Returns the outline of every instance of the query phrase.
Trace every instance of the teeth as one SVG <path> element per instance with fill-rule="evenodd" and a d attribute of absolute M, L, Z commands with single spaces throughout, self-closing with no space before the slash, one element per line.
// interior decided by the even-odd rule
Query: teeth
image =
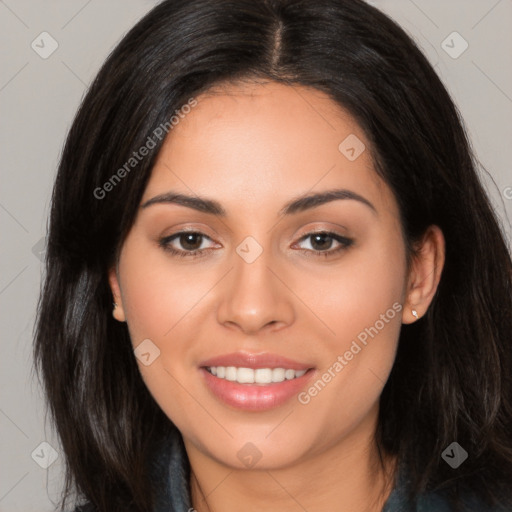
<path fill-rule="evenodd" d="M 272 381 L 275 382 L 281 382 L 285 380 L 286 371 L 282 368 L 276 368 L 272 370 Z"/>
<path fill-rule="evenodd" d="M 231 381 L 236 381 L 237 379 L 237 369 L 234 367 L 227 367 L 225 371 L 225 379 Z"/>
<path fill-rule="evenodd" d="M 218 366 L 216 367 L 207 367 L 207 370 L 213 375 L 226 380 L 233 381 L 243 384 L 262 384 L 277 383 L 300 377 L 306 373 L 306 370 L 298 370 L 279 368 L 267 368 L 255 369 L 241 367 L 239 368 L 231 366 L 227 367 Z"/>

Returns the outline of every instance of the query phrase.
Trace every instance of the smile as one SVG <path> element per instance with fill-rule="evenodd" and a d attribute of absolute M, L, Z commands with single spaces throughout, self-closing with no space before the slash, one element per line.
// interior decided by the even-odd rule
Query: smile
<path fill-rule="evenodd" d="M 199 362 L 199 370 L 207 389 L 211 396 L 225 406 L 244 411 L 263 411 L 272 409 L 283 405 L 303 390 L 313 377 L 318 373 L 312 361 L 297 361 L 280 355 L 267 352 L 255 353 L 241 351 L 233 353 L 220 355 Z"/>

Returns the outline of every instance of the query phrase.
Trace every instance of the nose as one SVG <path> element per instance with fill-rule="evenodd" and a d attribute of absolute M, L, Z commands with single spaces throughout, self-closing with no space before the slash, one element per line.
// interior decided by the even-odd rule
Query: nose
<path fill-rule="evenodd" d="M 220 302 L 217 312 L 217 321 L 227 327 L 240 330 L 245 334 L 254 334 L 266 330 L 271 331 L 280 329 L 293 323 L 295 316 L 293 301 L 293 294 L 287 284 L 283 269 L 279 269 L 273 261 L 270 252 L 265 250 L 254 262 L 249 263 L 237 254 L 234 254 L 233 262 L 234 268 L 223 282 Z"/>

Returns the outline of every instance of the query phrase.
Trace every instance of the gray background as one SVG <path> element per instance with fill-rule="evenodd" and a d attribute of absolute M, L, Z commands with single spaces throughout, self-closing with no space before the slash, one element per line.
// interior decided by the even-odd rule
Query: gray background
<path fill-rule="evenodd" d="M 0 512 L 41 512 L 54 510 L 62 482 L 62 455 L 46 469 L 52 459 L 52 449 L 40 443 L 47 442 L 59 454 L 59 444 L 45 415 L 40 387 L 32 371 L 32 332 L 42 268 L 41 260 L 51 188 L 65 135 L 87 86 L 112 48 L 135 22 L 157 2 L 147 0 L 0 0 L 0 37 L 1 45 L 0 106 L 2 117 L 0 132 L 1 156 L 0 231 L 2 235 L 0 289 L 1 332 L 0 415 Z M 512 0 L 375 0 L 371 2 L 398 21 L 423 49 L 458 105 L 477 155 L 483 167 L 482 178 L 500 217 L 510 246 L 512 209 L 512 30 Z M 55 43 L 41 32 L 47 32 L 59 44 L 55 52 L 43 59 Z M 462 37 L 450 36 L 456 30 Z M 470 46 L 457 57 L 466 44 Z"/>

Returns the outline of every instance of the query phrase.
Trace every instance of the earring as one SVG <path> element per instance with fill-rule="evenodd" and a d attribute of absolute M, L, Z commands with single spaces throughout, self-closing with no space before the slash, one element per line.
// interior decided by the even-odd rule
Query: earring
<path fill-rule="evenodd" d="M 125 317 L 123 309 L 123 307 L 118 304 L 119 303 L 113 302 L 113 306 L 112 315 L 114 319 L 120 322 L 126 322 Z"/>
<path fill-rule="evenodd" d="M 414 309 L 413 308 L 411 312 L 413 316 L 417 319 L 419 318 L 417 311 Z"/>

